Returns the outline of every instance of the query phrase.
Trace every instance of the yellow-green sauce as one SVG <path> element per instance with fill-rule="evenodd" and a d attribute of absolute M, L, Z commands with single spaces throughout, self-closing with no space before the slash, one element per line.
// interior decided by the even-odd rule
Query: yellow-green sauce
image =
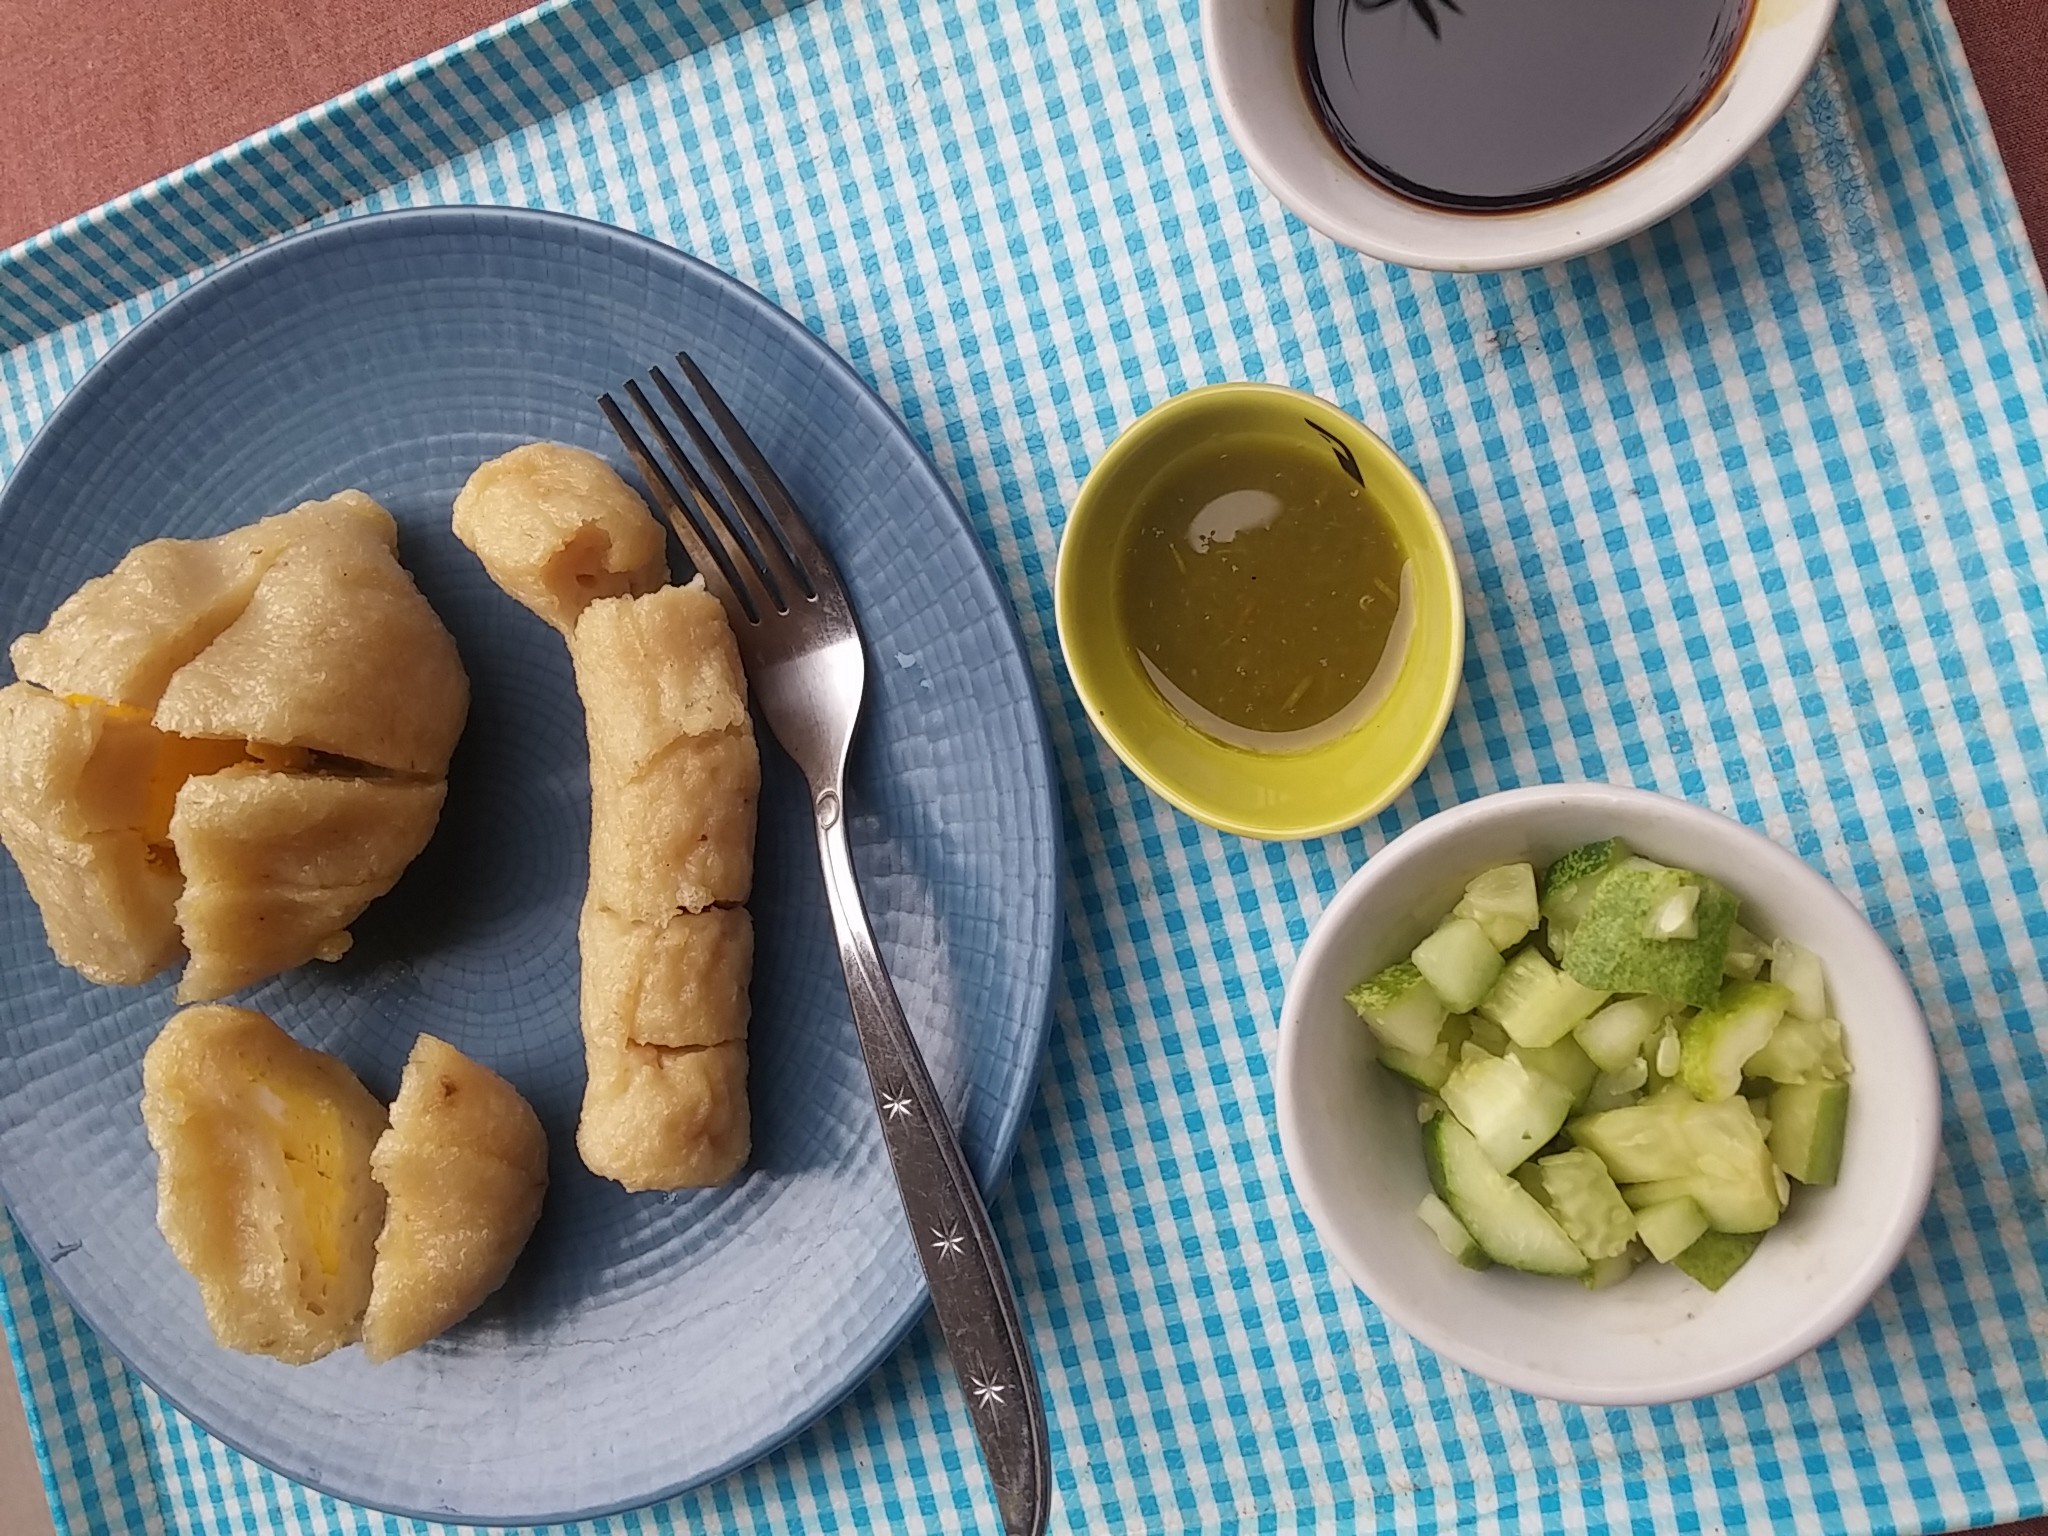
<path fill-rule="evenodd" d="M 1393 685 L 1412 625 L 1407 554 L 1360 480 L 1348 450 L 1304 431 L 1299 437 L 1251 435 L 1219 438 L 1208 453 L 1182 459 L 1151 484 L 1119 554 L 1116 586 L 1125 634 L 1154 685 L 1177 713 L 1211 737 L 1256 751 L 1300 751 L 1341 734 L 1367 717 Z"/>

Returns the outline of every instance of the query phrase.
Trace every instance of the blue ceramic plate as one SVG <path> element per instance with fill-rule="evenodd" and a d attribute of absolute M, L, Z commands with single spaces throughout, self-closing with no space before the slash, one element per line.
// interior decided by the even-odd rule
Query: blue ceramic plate
<path fill-rule="evenodd" d="M 0 638 L 39 626 L 64 595 L 145 538 L 211 534 L 344 486 L 366 489 L 398 517 L 402 557 L 459 642 L 475 695 L 439 833 L 399 887 L 366 914 L 342 963 L 308 966 L 239 998 L 346 1061 L 387 1100 L 416 1034 L 430 1030 L 504 1074 L 534 1102 L 553 1142 L 552 1184 L 539 1227 L 509 1284 L 468 1322 L 416 1354 L 373 1368 L 353 1348 L 298 1370 L 220 1349 L 154 1224 L 154 1166 L 138 1115 L 140 1056 L 172 1007 L 169 978 L 141 989 L 94 988 L 55 964 L 12 863 L 0 871 L 0 1177 L 13 1215 L 75 1307 L 141 1376 L 216 1435 L 285 1474 L 342 1498 L 402 1513 L 486 1523 L 542 1523 L 642 1504 L 742 1465 L 787 1437 L 856 1384 L 915 1319 L 927 1298 L 877 1131 L 829 930 L 799 778 L 764 738 L 752 1075 L 756 1155 L 742 1180 L 716 1192 L 633 1196 L 586 1173 L 572 1147 L 582 1073 L 574 934 L 585 869 L 587 782 L 580 713 L 561 641 L 493 588 L 447 527 L 453 494 L 476 463 L 533 437 L 575 442 L 619 460 L 594 396 L 687 346 L 747 423 L 840 563 L 875 659 L 852 782 L 855 851 L 886 959 L 984 1188 L 1003 1171 L 1034 1088 L 1056 955 L 1056 814 L 1042 722 L 1015 624 L 969 523 L 915 442 L 853 372 L 805 329 L 737 281 L 659 244 L 603 226 L 529 211 L 449 208 L 349 220 L 257 251 L 171 302 L 124 339 L 57 410 L 0 498 Z"/>

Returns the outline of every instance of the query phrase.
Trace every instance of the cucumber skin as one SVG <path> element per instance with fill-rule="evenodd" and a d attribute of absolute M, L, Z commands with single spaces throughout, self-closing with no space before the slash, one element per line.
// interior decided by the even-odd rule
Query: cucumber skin
<path fill-rule="evenodd" d="M 1583 918 L 1574 928 L 1561 960 L 1563 970 L 1587 987 L 1622 993 L 1654 993 L 1684 1005 L 1709 1007 L 1720 993 L 1729 934 L 1736 916 L 1738 900 L 1715 881 L 1688 871 L 1633 865 L 1603 877 Z M 1696 936 L 1690 939 L 1653 940 L 1642 937 L 1646 916 L 1681 884 L 1698 884 L 1701 893 L 1695 914 Z"/>
<path fill-rule="evenodd" d="M 1380 1042 L 1416 1054 L 1426 1054 L 1436 1044 L 1448 1013 L 1413 963 L 1404 961 L 1388 967 L 1354 986 L 1345 994 L 1346 1000 Z"/>
<path fill-rule="evenodd" d="M 1553 909 L 1566 906 L 1574 888 L 1586 880 L 1601 875 L 1629 856 L 1630 851 L 1620 838 L 1609 838 L 1575 848 L 1562 855 L 1546 868 L 1539 883 L 1539 906 L 1546 917 L 1555 915 Z"/>
<path fill-rule="evenodd" d="M 1723 986 L 1715 1003 L 1684 1023 L 1680 1035 L 1680 1080 L 1702 1103 L 1730 1099 L 1740 1090 L 1744 1063 L 1767 1045 L 1791 1001 L 1789 990 L 1772 982 L 1730 981 Z"/>
<path fill-rule="evenodd" d="M 1511 1177 L 1494 1169 L 1474 1138 L 1448 1114 L 1439 1114 L 1424 1127 L 1425 1160 L 1433 1189 L 1494 1262 L 1531 1273 L 1577 1275 L 1584 1273 L 1588 1262 L 1549 1213 Z M 1482 1193 L 1507 1206 L 1519 1224 L 1534 1228 L 1547 1252 L 1540 1262 L 1520 1262 L 1508 1252 L 1519 1245 L 1506 1240 L 1507 1235 L 1490 1219 L 1488 1210 L 1456 1191 L 1468 1178 L 1479 1185 Z"/>
<path fill-rule="evenodd" d="M 1831 1186 L 1838 1179 L 1845 1139 L 1850 1093 L 1849 1082 L 1837 1080 L 1779 1086 L 1770 1098 L 1772 1131 L 1769 1143 L 1772 1156 L 1788 1176 L 1807 1186 Z"/>
<path fill-rule="evenodd" d="M 1669 1262 L 1710 1291 L 1719 1291 L 1733 1275 L 1747 1263 L 1762 1239 L 1762 1233 L 1732 1234 L 1709 1229 Z"/>

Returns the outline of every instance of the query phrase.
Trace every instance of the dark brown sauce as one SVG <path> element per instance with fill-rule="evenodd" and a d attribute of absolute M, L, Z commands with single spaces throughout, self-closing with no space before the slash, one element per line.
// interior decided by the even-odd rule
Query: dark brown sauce
<path fill-rule="evenodd" d="M 1462 210 L 1503 211 L 1549 204 L 1580 194 L 1626 170 L 1672 137 L 1713 93 L 1740 44 L 1754 0 L 1300 0 L 1300 48 L 1312 93 L 1335 143 L 1360 167 L 1393 190 L 1425 204 Z"/>

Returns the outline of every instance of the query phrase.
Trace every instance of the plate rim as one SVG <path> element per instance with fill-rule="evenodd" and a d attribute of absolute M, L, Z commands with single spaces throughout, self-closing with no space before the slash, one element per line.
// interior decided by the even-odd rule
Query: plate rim
<path fill-rule="evenodd" d="M 450 229 L 474 233 L 493 223 L 498 233 L 598 242 L 635 252 L 647 265 L 679 270 L 726 289 L 842 385 L 873 406 L 912 452 L 911 475 L 922 479 L 960 526 L 996 598 L 1003 629 L 1023 676 L 1030 741 L 1025 766 L 1040 780 L 1031 807 L 1044 818 L 1049 855 L 1041 882 L 1041 917 L 1032 938 L 1047 959 L 1030 984 L 1039 997 L 1022 1021 L 1024 1088 L 1001 1106 L 986 1175 L 975 1180 L 984 1201 L 991 1203 L 1005 1185 L 1025 1121 L 1039 1099 L 1051 1031 L 1060 963 L 1064 836 L 1059 773 L 1036 671 L 1008 585 L 955 491 L 895 408 L 833 346 L 751 284 L 700 257 L 638 231 L 557 210 L 495 204 L 436 204 L 340 215 L 267 241 L 200 277 L 143 317 L 93 363 L 43 420 L 0 488 L 0 534 L 13 516 L 22 480 L 55 452 L 73 422 L 93 411 L 120 375 L 195 303 L 262 278 L 329 245 Z M 0 1163 L 0 1195 L 15 1229 L 42 1267 L 41 1281 L 59 1294 L 99 1347 L 202 1432 L 281 1478 L 341 1503 L 413 1520 L 469 1524 L 491 1529 L 576 1523 L 649 1507 L 731 1475 L 786 1445 L 852 1394 L 897 1347 L 929 1307 L 929 1285 L 918 1269 L 901 1311 L 880 1330 L 875 1346 L 788 1421 L 710 1470 L 596 1505 L 567 1510 L 492 1515 L 373 1502 L 337 1488 L 319 1471 L 283 1467 L 189 1410 L 177 1394 L 131 1361 L 104 1336 L 77 1302 L 49 1253 L 13 1215 L 9 1171 Z M 100 312 L 143 296 L 132 292 Z M 1016 1264 L 1004 1253 L 1014 1288 Z"/>

